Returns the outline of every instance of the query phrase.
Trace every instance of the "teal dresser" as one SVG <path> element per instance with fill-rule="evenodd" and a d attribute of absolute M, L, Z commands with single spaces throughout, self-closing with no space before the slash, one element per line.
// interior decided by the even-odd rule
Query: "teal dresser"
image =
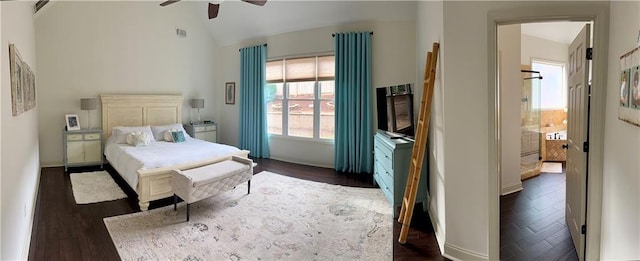
<path fill-rule="evenodd" d="M 375 134 L 374 141 L 374 180 L 379 186 L 386 197 L 394 209 L 394 218 L 397 218 L 404 194 L 407 180 L 410 160 L 413 147 L 413 142 L 405 139 L 392 139 L 387 136 L 384 131 L 379 131 Z M 423 165 L 416 199 L 416 203 L 422 203 L 423 209 L 426 213 L 428 207 L 427 196 L 427 164 Z"/>

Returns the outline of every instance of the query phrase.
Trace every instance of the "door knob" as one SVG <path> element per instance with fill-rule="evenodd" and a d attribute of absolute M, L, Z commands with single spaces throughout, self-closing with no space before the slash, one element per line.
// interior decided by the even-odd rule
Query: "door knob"
<path fill-rule="evenodd" d="M 568 149 L 568 144 L 563 144 L 562 147 L 564 149 Z"/>

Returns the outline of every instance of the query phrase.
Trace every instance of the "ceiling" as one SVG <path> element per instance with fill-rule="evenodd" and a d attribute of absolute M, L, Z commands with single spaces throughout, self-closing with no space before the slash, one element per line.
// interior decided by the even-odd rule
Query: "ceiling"
<path fill-rule="evenodd" d="M 568 44 L 574 39 L 587 22 L 547 22 L 543 23 L 529 23 L 521 25 L 521 33 L 557 42 Z"/>
<path fill-rule="evenodd" d="M 216 41 L 222 46 L 230 45 L 246 40 L 301 30 L 367 21 L 415 21 L 417 1 L 411 1 L 294 1 L 270 0 L 262 7 L 237 0 L 226 0 L 220 4 L 220 10 L 217 18 L 209 20 L 207 16 L 208 1 L 182 1 L 173 5 L 189 5 L 194 15 L 205 23 Z"/>

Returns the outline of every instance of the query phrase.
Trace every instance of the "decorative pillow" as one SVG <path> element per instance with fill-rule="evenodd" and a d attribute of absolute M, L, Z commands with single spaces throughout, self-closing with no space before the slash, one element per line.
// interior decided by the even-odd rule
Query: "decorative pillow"
<path fill-rule="evenodd" d="M 166 131 L 165 130 L 163 137 L 164 135 L 163 140 L 170 142 L 172 142 L 174 141 L 173 137 L 172 132 L 176 132 L 179 130 L 174 129 L 170 129 Z"/>
<path fill-rule="evenodd" d="M 128 144 L 135 147 L 146 146 L 149 144 L 151 137 L 147 134 L 143 132 L 134 132 L 128 133 L 126 137 L 127 143 Z"/>
<path fill-rule="evenodd" d="M 184 142 L 185 140 L 184 132 L 182 131 L 174 131 L 176 132 L 171 132 L 173 139 L 173 140 L 175 143 Z"/>
<path fill-rule="evenodd" d="M 151 126 L 151 130 L 152 130 L 155 140 L 166 140 L 164 137 L 166 131 L 174 129 L 178 131 L 183 131 L 184 133 L 183 134 L 188 137 L 189 136 L 184 128 L 182 124 L 178 123 L 174 124 L 158 126 Z"/>
<path fill-rule="evenodd" d="M 127 135 L 131 132 L 143 132 L 147 134 L 150 139 L 150 141 L 155 141 L 153 134 L 151 130 L 150 126 L 128 127 L 124 127 L 120 126 L 118 127 L 113 127 L 112 130 L 112 136 L 115 137 L 115 142 L 119 144 L 126 144 L 127 142 Z"/>

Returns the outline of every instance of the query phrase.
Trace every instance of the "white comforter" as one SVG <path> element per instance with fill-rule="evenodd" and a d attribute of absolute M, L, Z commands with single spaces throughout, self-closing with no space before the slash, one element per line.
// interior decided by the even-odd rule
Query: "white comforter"
<path fill-rule="evenodd" d="M 114 140 L 110 138 L 106 142 L 104 154 L 110 163 L 120 174 L 135 191 L 137 189 L 138 177 L 137 170 L 144 169 L 150 169 L 175 165 L 228 155 L 240 151 L 238 148 L 232 146 L 204 141 L 188 137 L 185 142 L 175 143 L 163 141 L 150 142 L 148 146 L 139 147 L 135 147 L 125 144 L 116 144 Z"/>

